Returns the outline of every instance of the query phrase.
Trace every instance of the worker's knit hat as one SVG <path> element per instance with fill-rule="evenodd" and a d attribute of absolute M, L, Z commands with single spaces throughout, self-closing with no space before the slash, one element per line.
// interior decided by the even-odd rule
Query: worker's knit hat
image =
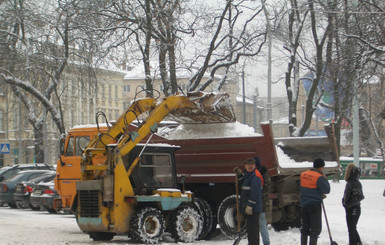
<path fill-rule="evenodd" d="M 323 159 L 319 158 L 315 159 L 313 163 L 313 167 L 316 168 L 324 167 L 325 165 L 325 163 Z"/>

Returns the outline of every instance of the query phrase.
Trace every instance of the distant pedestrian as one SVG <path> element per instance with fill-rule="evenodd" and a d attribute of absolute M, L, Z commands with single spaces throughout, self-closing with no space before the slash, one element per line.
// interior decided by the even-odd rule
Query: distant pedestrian
<path fill-rule="evenodd" d="M 361 170 L 352 163 L 347 166 L 345 174 L 346 185 L 342 202 L 346 212 L 346 218 L 349 235 L 349 245 L 362 245 L 361 240 L 359 235 L 357 231 L 357 225 L 361 212 L 360 202 L 364 199 L 363 191 L 362 186 L 359 180 L 361 174 Z"/>
<path fill-rule="evenodd" d="M 269 196 L 271 185 L 271 180 L 267 170 L 265 166 L 262 166 L 259 157 L 254 157 L 255 162 L 256 164 L 256 168 L 261 174 L 263 179 L 262 196 L 262 211 L 259 215 L 259 228 L 262 239 L 263 245 L 270 245 L 269 233 L 268 230 L 266 218 L 266 214 L 269 210 L 269 203 L 270 201 Z"/>
<path fill-rule="evenodd" d="M 324 159 L 318 158 L 313 161 L 313 168 L 302 173 L 301 172 L 300 181 L 301 186 L 300 191 L 301 217 L 301 245 L 307 245 L 308 237 L 310 237 L 310 245 L 316 245 L 317 243 L 318 237 L 321 232 L 322 228 L 322 209 L 321 204 L 324 198 L 324 194 L 328 194 L 330 191 L 330 185 L 326 177 L 323 173 L 323 169 L 325 165 Z"/>
<path fill-rule="evenodd" d="M 234 168 L 234 172 L 236 173 L 240 181 L 242 181 L 240 206 L 240 210 L 242 214 L 246 216 L 246 225 L 248 237 L 248 245 L 259 245 L 259 215 L 262 211 L 262 191 L 263 179 L 256 167 L 254 158 L 247 158 L 244 162 L 245 169 L 242 174 L 242 172 L 238 167 Z"/>

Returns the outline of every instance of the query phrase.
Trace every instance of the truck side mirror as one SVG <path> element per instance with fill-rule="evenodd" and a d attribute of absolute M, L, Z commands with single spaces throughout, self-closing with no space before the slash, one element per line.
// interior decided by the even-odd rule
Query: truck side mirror
<path fill-rule="evenodd" d="M 59 157 L 60 163 L 62 167 L 65 166 L 65 163 L 62 159 L 62 155 L 59 155 Z"/>
<path fill-rule="evenodd" d="M 184 193 L 185 189 L 185 183 L 186 175 L 181 175 L 179 182 L 181 185 L 182 183 L 182 190 Z"/>
<path fill-rule="evenodd" d="M 65 147 L 65 137 L 61 137 L 59 143 L 59 147 L 60 155 L 64 155 Z"/>

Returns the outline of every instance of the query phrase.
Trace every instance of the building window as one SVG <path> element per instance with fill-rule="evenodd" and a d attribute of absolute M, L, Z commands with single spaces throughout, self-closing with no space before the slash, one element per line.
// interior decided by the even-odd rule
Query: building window
<path fill-rule="evenodd" d="M 130 102 L 123 102 L 123 111 L 127 110 L 127 108 L 129 108 L 131 104 Z"/>
<path fill-rule="evenodd" d="M 2 110 L 0 110 L 0 131 L 4 131 L 4 123 L 3 125 L 4 119 L 4 114 Z"/>
<path fill-rule="evenodd" d="M 118 99 L 118 86 L 115 85 L 115 98 Z"/>
<path fill-rule="evenodd" d="M 127 92 L 125 93 L 130 92 L 130 85 L 124 85 L 123 88 L 123 92 Z"/>
<path fill-rule="evenodd" d="M 104 98 L 105 98 L 105 88 L 104 84 L 101 84 L 101 97 Z"/>
<path fill-rule="evenodd" d="M 13 118 L 13 129 L 17 129 L 19 125 L 19 119 L 18 114 L 19 116 L 19 110 L 21 109 L 16 109 L 15 111 L 14 109 Z"/>

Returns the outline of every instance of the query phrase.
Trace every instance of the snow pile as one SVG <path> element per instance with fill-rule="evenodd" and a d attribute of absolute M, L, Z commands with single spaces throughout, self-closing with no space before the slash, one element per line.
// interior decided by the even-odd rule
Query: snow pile
<path fill-rule="evenodd" d="M 126 235 L 118 235 L 110 242 L 93 242 L 88 235 L 82 232 L 79 228 L 73 215 L 65 215 L 61 214 L 55 215 L 48 214 L 47 211 L 33 211 L 26 209 L 11 209 L 7 207 L 0 207 L 0 244 L 16 244 L 33 245 L 37 244 L 48 245 L 52 244 L 61 245 L 80 245 L 89 244 L 108 245 L 131 244 L 138 244 L 128 239 Z M 361 204 L 361 215 L 357 227 L 359 234 L 364 245 L 385 245 L 385 242 L 383 237 L 385 224 L 385 199 L 382 195 L 385 185 L 385 180 L 361 180 L 362 185 L 365 198 Z M 328 219 L 333 239 L 340 245 L 348 245 L 348 234 L 344 209 L 341 202 L 345 186 L 345 180 L 338 183 L 330 181 L 331 187 L 331 192 L 324 201 Z M 295 228 L 285 231 L 275 232 L 269 224 L 269 232 L 271 244 L 278 245 L 296 245 L 300 244 L 300 230 Z M 164 240 L 159 244 L 168 245 L 174 244 L 197 245 L 231 245 L 235 242 L 226 238 L 218 229 L 211 240 L 202 240 L 192 243 L 175 243 L 171 238 L 166 235 Z M 329 235 L 324 217 L 323 216 L 322 232 L 318 241 L 318 245 L 330 245 Z M 242 239 L 239 245 L 247 245 L 247 239 Z"/>
<path fill-rule="evenodd" d="M 313 162 L 303 161 L 305 162 L 298 162 L 291 158 L 283 152 L 283 150 L 278 146 L 276 146 L 276 150 L 279 164 L 281 168 L 312 168 L 313 166 Z M 325 166 L 326 168 L 331 167 L 337 167 L 338 165 L 339 164 L 335 161 L 325 161 Z"/>
<path fill-rule="evenodd" d="M 182 139 L 189 139 L 210 138 L 231 137 L 258 136 L 262 136 L 254 132 L 254 128 L 248 126 L 239 122 L 233 122 L 231 123 L 226 123 L 204 124 L 182 124 L 177 127 L 174 131 L 168 133 L 165 137 L 171 140 Z"/>

